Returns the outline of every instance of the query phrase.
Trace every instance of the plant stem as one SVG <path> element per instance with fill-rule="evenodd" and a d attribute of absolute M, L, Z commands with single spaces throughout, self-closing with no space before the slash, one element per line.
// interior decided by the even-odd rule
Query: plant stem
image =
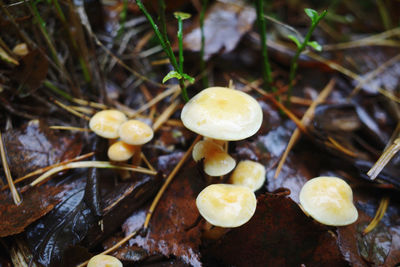
<path fill-rule="evenodd" d="M 204 19 L 207 6 L 208 2 L 208 0 L 203 0 L 202 3 L 202 7 L 200 15 L 200 19 L 201 39 L 201 43 L 200 58 L 201 56 L 200 68 L 203 75 L 202 79 L 203 87 L 207 88 L 209 86 L 208 77 L 205 72 L 206 72 L 206 66 L 204 57 L 205 53 L 205 43 L 204 24 Z"/>
<path fill-rule="evenodd" d="M 263 0 L 258 0 L 256 1 L 257 21 L 260 34 L 261 46 L 263 61 L 263 79 L 264 81 L 267 85 L 269 87 L 271 86 L 273 81 L 272 78 L 271 70 L 268 57 L 267 48 L 266 41 L 267 43 L 266 30 L 266 25 L 264 17 L 264 13 Z"/>
<path fill-rule="evenodd" d="M 163 49 L 169 58 L 172 65 L 175 70 L 181 74 L 183 74 L 180 67 L 177 62 L 171 46 L 165 32 L 165 37 L 163 36 L 158 27 L 149 13 L 148 13 L 141 0 L 135 0 L 139 8 L 144 14 L 151 25 Z M 182 98 L 183 98 L 185 102 L 189 101 L 185 84 L 184 83 L 184 79 L 180 79 L 179 82 L 181 89 Z M 163 6 L 161 8 L 163 11 L 165 8 L 165 4 L 163 0 L 160 0 L 160 2 Z M 165 20 L 165 16 L 163 16 L 164 18 L 164 22 Z"/>
<path fill-rule="evenodd" d="M 178 18 L 178 30 L 177 35 L 178 39 L 179 53 L 179 70 L 182 74 L 183 72 L 183 60 L 184 62 L 183 53 L 183 38 L 182 27 L 183 25 L 182 20 L 179 16 Z"/>
<path fill-rule="evenodd" d="M 294 56 L 291 61 L 289 77 L 289 85 L 288 90 L 287 103 L 290 103 L 290 99 L 292 95 L 293 83 L 296 73 L 298 65 L 298 59 L 301 53 L 303 52 L 307 45 L 310 39 L 313 32 L 321 19 L 326 15 L 326 11 L 323 12 L 312 24 L 307 33 L 304 39 L 304 40 L 298 48 L 295 55 Z"/>

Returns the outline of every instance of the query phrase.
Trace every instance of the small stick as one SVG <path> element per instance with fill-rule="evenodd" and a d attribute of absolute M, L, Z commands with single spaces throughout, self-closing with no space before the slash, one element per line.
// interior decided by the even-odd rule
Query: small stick
<path fill-rule="evenodd" d="M 156 120 L 153 125 L 153 130 L 156 131 L 170 118 L 175 111 L 178 106 L 180 101 L 178 100 L 176 100 L 170 104 Z"/>
<path fill-rule="evenodd" d="M 56 104 L 62 108 L 76 116 L 77 116 L 88 121 L 91 119 L 87 116 L 77 111 L 66 105 L 62 103 L 57 100 L 54 100 L 55 105 Z"/>
<path fill-rule="evenodd" d="M 123 245 L 132 238 L 136 236 L 137 235 L 137 231 L 134 231 L 122 239 L 114 245 L 108 249 L 97 255 L 105 255 L 110 253 L 114 251 L 119 248 L 119 247 Z M 88 260 L 76 266 L 79 267 L 83 267 L 87 265 L 89 261 L 90 260 Z"/>
<path fill-rule="evenodd" d="M 37 179 L 30 183 L 31 188 L 32 187 L 42 182 L 52 175 L 58 172 L 69 169 L 76 168 L 111 168 L 115 169 L 135 171 L 141 173 L 152 175 L 156 175 L 158 172 L 154 171 L 140 167 L 135 166 L 127 164 L 119 164 L 117 165 L 111 162 L 107 161 L 81 161 L 79 162 L 74 162 L 66 164 L 61 166 L 55 167 L 46 172 L 39 177 Z"/>
<path fill-rule="evenodd" d="M 197 136 L 193 143 L 192 144 L 175 167 L 165 181 L 163 185 L 157 194 L 152 203 L 147 213 L 143 228 L 146 231 L 148 227 L 151 217 L 158 203 L 166 189 L 182 166 L 187 159 L 189 157 L 194 146 L 201 138 L 201 136 Z"/>
<path fill-rule="evenodd" d="M 378 224 L 383 217 L 388 207 L 390 201 L 389 197 L 383 197 L 380 202 L 379 206 L 376 213 L 374 217 L 369 224 L 363 231 L 362 234 L 365 235 L 372 231 Z"/>
<path fill-rule="evenodd" d="M 69 126 L 59 126 L 55 125 L 53 126 L 49 126 L 50 129 L 57 130 L 63 130 L 76 131 L 87 132 L 91 132 L 91 130 L 86 128 L 75 127 Z"/>
<path fill-rule="evenodd" d="M 13 181 L 10 170 L 8 165 L 5 151 L 4 144 L 2 140 L 1 131 L 0 133 L 0 151 L 3 167 L 6 178 L 11 192 L 14 203 L 17 205 L 21 204 L 22 201 L 16 188 L 13 182 Z"/>
<path fill-rule="evenodd" d="M 41 168 L 29 173 L 26 175 L 15 180 L 14 183 L 15 184 L 19 183 L 33 176 L 38 175 L 51 169 L 55 167 L 61 166 L 66 164 L 72 162 L 84 159 L 89 157 L 93 155 L 95 153 L 93 152 L 89 152 L 89 153 L 82 155 L 66 161 L 42 168 Z M 2 191 L 8 188 L 8 185 L 6 185 L 2 187 L 0 191 Z"/>
<path fill-rule="evenodd" d="M 393 144 L 388 147 L 368 172 L 367 175 L 373 180 L 376 178 L 386 165 L 400 149 L 400 138 L 397 138 L 393 143 Z"/>
<path fill-rule="evenodd" d="M 303 116 L 301 120 L 302 124 L 306 127 L 308 126 L 311 121 L 313 117 L 315 110 L 316 106 L 324 101 L 331 92 L 335 84 L 335 80 L 331 79 L 327 86 L 320 93 L 315 101 L 314 100 Z M 291 150 L 300 137 L 301 135 L 299 128 L 296 128 L 292 135 L 284 152 L 280 160 L 275 173 L 274 178 L 276 179 L 279 175 L 279 174 L 288 155 Z"/>

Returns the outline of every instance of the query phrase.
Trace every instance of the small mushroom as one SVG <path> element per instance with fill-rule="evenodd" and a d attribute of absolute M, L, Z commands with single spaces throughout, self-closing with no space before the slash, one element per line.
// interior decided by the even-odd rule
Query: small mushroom
<path fill-rule="evenodd" d="M 145 123 L 141 121 L 137 120 L 129 120 L 120 125 L 119 134 L 121 141 L 134 147 L 134 154 L 133 165 L 140 165 L 141 156 L 140 158 L 141 150 L 141 146 L 149 141 L 153 138 L 154 134 L 152 128 Z"/>
<path fill-rule="evenodd" d="M 317 221 L 323 224 L 333 226 L 342 226 L 350 224 L 356 221 L 358 217 L 358 213 L 357 210 L 353 204 L 353 195 L 351 187 L 342 179 L 335 177 L 318 177 L 310 180 L 303 186 L 300 192 L 300 203 L 305 212 Z"/>
<path fill-rule="evenodd" d="M 256 133 L 261 126 L 263 114 L 260 106 L 254 98 L 243 92 L 229 88 L 219 87 L 211 87 L 203 90 L 195 96 L 182 108 L 181 119 L 185 127 L 207 138 L 214 139 L 214 143 L 220 145 L 222 140 L 224 142 L 244 139 Z M 218 162 L 225 162 L 227 166 L 231 167 L 232 159 L 224 154 L 218 152 L 218 161 L 213 160 L 208 164 L 207 153 L 204 153 L 205 163 L 204 167 L 210 169 L 206 173 L 219 168 L 215 163 Z M 221 174 L 215 175 L 208 174 L 211 176 L 218 176 Z M 211 145 L 205 147 L 216 147 Z M 220 151 L 219 148 L 214 151 Z M 228 172 L 221 172 L 225 174 Z"/>
<path fill-rule="evenodd" d="M 137 120 L 128 120 L 120 125 L 119 131 L 119 135 L 122 141 L 123 141 L 128 144 L 133 145 L 142 145 L 148 142 L 152 139 L 154 134 L 152 128 L 145 123 L 141 121 Z"/>
<path fill-rule="evenodd" d="M 109 255 L 105 255 L 99 254 L 100 255 L 93 256 L 89 261 L 87 265 L 87 267 L 121 267 L 123 266 L 120 260 L 115 257 Z"/>
<path fill-rule="evenodd" d="M 205 173 L 211 176 L 221 176 L 226 174 L 233 170 L 236 163 L 234 159 L 227 153 L 225 151 L 222 146 L 208 139 L 209 140 L 204 140 L 197 142 L 193 149 L 192 154 L 193 158 L 196 162 L 204 158 L 204 169 Z"/>
<path fill-rule="evenodd" d="M 261 188 L 265 181 L 265 176 L 266 174 L 265 167 L 261 164 L 257 162 L 249 160 L 243 160 L 245 161 L 240 161 L 230 177 L 230 183 L 233 184 L 245 186 L 249 188 L 254 191 L 255 191 Z"/>
<path fill-rule="evenodd" d="M 90 119 L 89 125 L 90 129 L 98 135 L 105 138 L 110 139 L 114 139 L 119 137 L 119 128 L 121 124 L 128 120 L 125 114 L 117 110 L 105 110 L 97 113 Z"/>
<path fill-rule="evenodd" d="M 197 207 L 201 215 L 212 225 L 226 228 L 231 227 L 238 227 L 248 222 L 255 212 L 257 203 L 255 195 L 253 191 L 246 187 L 237 185 L 221 184 L 211 184 L 201 191 L 196 200 Z"/>
<path fill-rule="evenodd" d="M 136 147 L 132 145 L 126 143 L 122 141 L 117 141 L 109 147 L 107 154 L 108 154 L 108 158 L 113 161 L 119 161 L 121 162 L 126 161 L 132 157 L 134 155 Z"/>

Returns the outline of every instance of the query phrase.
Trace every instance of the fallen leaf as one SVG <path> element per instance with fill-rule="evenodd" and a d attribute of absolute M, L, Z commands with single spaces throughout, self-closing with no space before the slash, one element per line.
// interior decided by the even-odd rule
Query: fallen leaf
<path fill-rule="evenodd" d="M 81 152 L 82 144 L 78 135 L 72 135 L 68 133 L 57 134 L 48 128 L 46 124 L 42 121 L 37 120 L 33 120 L 18 129 L 7 131 L 3 136 L 4 143 L 6 148 L 6 152 L 10 169 L 14 177 L 20 177 L 34 170 L 52 165 L 61 161 L 77 156 Z"/>
<path fill-rule="evenodd" d="M 345 266 L 347 265 L 341 255 L 336 243 L 334 236 L 329 233 L 328 228 L 313 221 L 304 214 L 295 202 L 288 198 L 283 194 L 267 194 L 259 197 L 256 212 L 250 221 L 242 226 L 233 229 L 217 242 L 209 247 L 205 249 L 203 256 L 206 258 L 209 265 L 217 266 L 300 266 L 303 264 L 306 266 Z"/>
<path fill-rule="evenodd" d="M 199 214 L 195 202 L 196 197 L 203 187 L 203 183 L 201 175 L 193 161 L 186 163 L 178 174 L 174 179 L 161 199 L 153 214 L 146 237 L 138 236 L 130 241 L 130 246 L 139 246 L 145 249 L 149 255 L 156 255 L 160 254 L 168 257 L 173 255 L 185 262 L 194 266 L 201 266 L 199 249 L 201 233 L 201 224 L 197 224 Z M 139 211 L 124 224 L 124 229 L 126 236 L 132 230 L 137 228 L 142 222 L 144 215 L 143 211 Z"/>
<path fill-rule="evenodd" d="M 62 197 L 60 194 L 66 188 L 45 185 L 41 187 L 34 188 L 22 194 L 23 201 L 19 206 L 15 205 L 10 195 L 8 190 L 2 191 L 0 195 L 0 202 L 2 203 L 0 206 L 0 237 L 3 237 L 20 233 L 24 231 L 26 227 L 49 212 L 60 202 Z"/>
<path fill-rule="evenodd" d="M 256 18 L 256 13 L 254 8 L 242 1 L 231 1 L 216 2 L 210 6 L 205 15 L 204 24 L 205 47 L 204 54 L 205 59 L 207 59 L 212 55 L 222 51 L 225 53 L 232 51 L 237 45 L 243 35 L 251 29 Z M 183 39 L 184 48 L 193 51 L 200 51 L 201 47 L 201 31 L 199 25 L 184 33 L 184 41 Z"/>
<path fill-rule="evenodd" d="M 47 75 L 49 64 L 47 59 L 44 55 L 39 49 L 35 49 L 30 52 L 26 56 L 22 57 L 20 66 L 17 67 L 14 72 L 14 76 L 18 83 L 18 85 L 22 90 L 24 87 L 28 87 L 28 90 L 23 91 L 25 94 L 30 93 L 35 90 L 38 89 L 46 77 Z"/>

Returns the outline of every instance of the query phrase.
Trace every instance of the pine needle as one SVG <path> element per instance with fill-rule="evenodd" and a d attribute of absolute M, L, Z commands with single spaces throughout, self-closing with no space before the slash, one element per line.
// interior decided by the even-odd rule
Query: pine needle
<path fill-rule="evenodd" d="M 383 197 L 381 200 L 378 208 L 374 218 L 373 218 L 369 224 L 364 230 L 362 234 L 365 235 L 372 231 L 378 224 L 383 217 L 386 211 L 390 201 L 389 197 Z"/>
<path fill-rule="evenodd" d="M 367 175 L 373 180 L 375 179 L 387 164 L 400 149 L 400 138 L 397 138 L 393 143 L 393 144 L 388 147 L 380 157 L 378 160 L 368 172 Z"/>
<path fill-rule="evenodd" d="M 123 170 L 133 171 L 146 174 L 152 175 L 156 175 L 157 172 L 147 169 L 127 164 L 117 164 L 107 161 L 82 161 L 78 162 L 74 162 L 66 164 L 61 166 L 55 167 L 46 172 L 29 184 L 31 187 L 35 186 L 44 181 L 48 178 L 54 174 L 68 169 L 79 168 L 109 168 Z"/>

